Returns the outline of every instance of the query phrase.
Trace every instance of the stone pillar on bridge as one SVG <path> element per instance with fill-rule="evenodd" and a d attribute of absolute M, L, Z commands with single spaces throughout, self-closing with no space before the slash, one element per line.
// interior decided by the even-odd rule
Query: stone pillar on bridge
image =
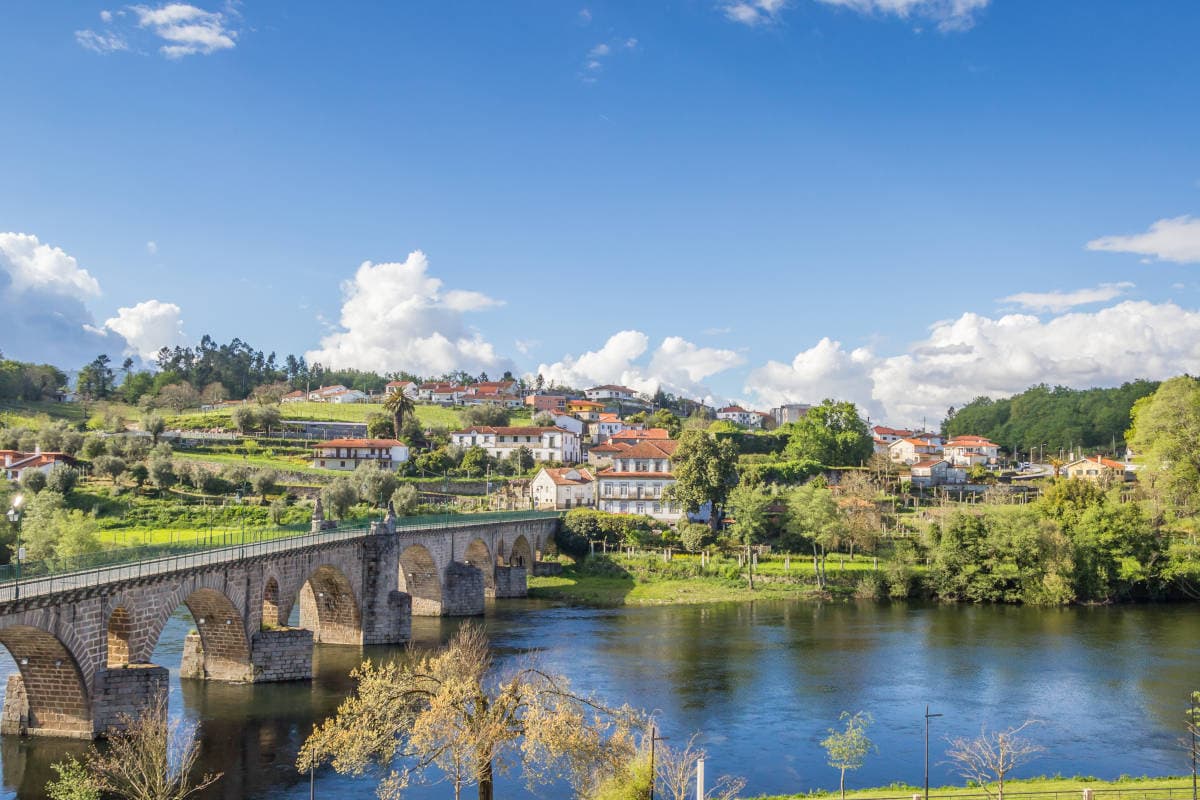
<path fill-rule="evenodd" d="M 167 693 L 169 685 L 169 672 L 167 668 L 147 663 L 131 663 L 118 667 L 110 667 L 96 672 L 92 706 L 94 734 L 100 736 L 113 729 L 122 730 L 146 708 L 152 705 L 159 693 Z"/>
<path fill-rule="evenodd" d="M 442 616 L 475 616 L 484 614 L 485 589 L 483 572 L 476 567 L 457 561 L 452 561 L 445 570 L 442 591 Z"/>
<path fill-rule="evenodd" d="M 495 566 L 495 597 L 499 599 L 508 598 L 521 598 L 527 596 L 527 573 L 525 568 L 520 566 Z"/>
<path fill-rule="evenodd" d="M 400 567 L 397 543 L 395 539 L 395 517 L 393 508 L 389 502 L 388 518 L 375 529 L 376 535 L 365 540 L 362 546 L 363 582 L 361 596 L 362 644 L 367 645 L 403 643 L 411 637 L 412 597 L 407 593 L 398 590 L 398 579 Z"/>

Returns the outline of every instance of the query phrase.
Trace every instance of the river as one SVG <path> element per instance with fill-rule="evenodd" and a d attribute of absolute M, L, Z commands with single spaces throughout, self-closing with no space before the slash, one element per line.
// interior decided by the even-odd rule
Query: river
<path fill-rule="evenodd" d="M 1010 726 L 1031 718 L 1041 721 L 1029 733 L 1046 751 L 1020 773 L 1097 776 L 1184 774 L 1188 766 L 1177 742 L 1189 691 L 1200 686 L 1200 607 L 1179 605 L 1052 609 L 963 605 L 779 602 L 585 610 L 530 600 L 489 604 L 486 624 L 502 668 L 535 651 L 540 663 L 567 674 L 578 689 L 598 691 L 606 700 L 656 710 L 673 745 L 699 730 L 709 755 L 708 775 L 731 773 L 747 777 L 746 795 L 837 787 L 837 773 L 827 766 L 819 743 L 842 711 L 869 711 L 876 720 L 869 733 L 879 748 L 847 782 L 850 787 L 922 781 L 924 704 L 945 715 L 932 721 L 932 783 L 961 782 L 943 761 L 946 736 L 976 736 L 982 727 Z M 292 767 L 300 742 L 351 688 L 347 674 L 365 652 L 357 648 L 318 646 L 312 683 L 236 686 L 177 680 L 180 652 L 190 620 L 183 611 L 168 623 L 154 660 L 172 670 L 172 710 L 202 723 L 203 764 L 226 774 L 206 798 L 306 798 L 309 782 Z M 41 798 L 51 762 L 82 747 L 79 743 L 6 737 L 0 743 L 3 798 Z M 373 796 L 370 783 L 322 770 L 316 774 L 316 797 L 330 800 Z M 458 621 L 415 618 L 414 639 L 418 646 L 433 646 L 449 637 Z M 545 787 L 531 795 L 514 776 L 499 781 L 496 797 L 565 797 L 563 787 Z M 446 785 L 411 791 L 412 800 L 453 796 Z M 6 656 L 0 664 L 0 682 L 16 667 Z M 394 655 L 392 648 L 367 648 L 367 656 Z"/>

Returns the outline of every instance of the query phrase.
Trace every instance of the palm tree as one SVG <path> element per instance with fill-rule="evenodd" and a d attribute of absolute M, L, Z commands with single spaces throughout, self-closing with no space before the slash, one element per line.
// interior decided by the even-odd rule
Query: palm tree
<path fill-rule="evenodd" d="M 390 393 L 383 404 L 385 409 L 392 415 L 394 426 L 394 434 L 398 439 L 401 434 L 402 423 L 405 416 L 415 414 L 415 405 L 412 399 L 401 390 Z"/>

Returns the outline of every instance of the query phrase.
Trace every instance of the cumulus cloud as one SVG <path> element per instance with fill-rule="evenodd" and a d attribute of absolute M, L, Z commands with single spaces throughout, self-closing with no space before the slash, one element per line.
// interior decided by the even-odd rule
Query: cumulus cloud
<path fill-rule="evenodd" d="M 104 328 L 120 335 L 127 343 L 125 354 L 136 355 L 147 361 L 152 361 L 163 346 L 170 347 L 184 344 L 187 340 L 183 330 L 182 312 L 178 305 L 150 299 L 130 307 L 119 307 L 116 316 L 104 321 Z"/>
<path fill-rule="evenodd" d="M 96 279 L 78 265 L 77 261 L 60 248 L 41 243 L 35 235 L 8 232 L 0 234 L 0 268 L 9 274 L 12 290 L 17 293 L 32 290 L 43 290 L 53 294 L 60 294 L 80 299 L 100 295 L 100 286 Z"/>
<path fill-rule="evenodd" d="M 643 358 L 650 349 L 650 339 L 645 333 L 635 330 L 624 330 L 612 335 L 601 348 L 575 356 L 567 356 L 552 364 L 541 364 L 537 371 L 549 381 L 578 387 L 609 383 L 623 384 L 640 392 L 652 394 L 659 388 L 691 397 L 707 398 L 711 394 L 703 382 L 709 377 L 743 363 L 743 357 L 735 351 L 698 346 L 678 336 L 666 337 L 652 353 L 647 361 Z"/>
<path fill-rule="evenodd" d="M 443 289 L 442 281 L 428 274 L 428 260 L 423 252 L 413 251 L 404 262 L 362 263 L 351 279 L 342 284 L 343 300 L 338 328 L 321 339 L 320 347 L 305 354 L 308 360 L 337 368 L 353 368 L 383 372 L 406 370 L 422 374 L 440 374 L 459 369 L 471 371 L 505 369 L 511 367 L 478 332 L 468 328 L 463 318 L 466 313 L 498 305 L 502 302 L 473 291 Z"/>
<path fill-rule="evenodd" d="M 928 19 L 935 23 L 939 29 L 945 32 L 966 30 L 974 25 L 976 14 L 986 8 L 991 0 L 817 0 L 825 4 L 847 8 L 862 14 L 873 15 L 890 15 L 905 19 Z"/>
<path fill-rule="evenodd" d="M 611 51 L 611 46 L 605 43 L 601 43 L 594 46 L 589 52 L 588 57 L 597 58 L 609 55 Z"/>
<path fill-rule="evenodd" d="M 1071 291 L 1029 292 L 1018 293 L 1002 298 L 999 302 L 1015 304 L 1029 310 L 1060 313 L 1074 307 L 1084 305 L 1110 301 L 1120 296 L 1135 286 L 1130 281 L 1129 282 L 1103 283 L 1098 286 Z"/>
<path fill-rule="evenodd" d="M 173 309 L 177 321 L 179 312 L 178 306 L 151 301 L 120 310 L 117 317 L 98 327 L 85 303 L 101 295 L 100 283 L 70 255 L 61 249 L 42 242 L 34 235 L 10 232 L 0 233 L 0 315 L 6 322 L 5 353 L 13 357 L 48 362 L 70 367 L 91 359 L 97 354 L 115 349 L 143 355 L 164 328 L 163 309 Z M 163 336 L 157 346 L 177 343 L 178 339 Z"/>
<path fill-rule="evenodd" d="M 1088 250 L 1138 254 L 1150 258 L 1178 263 L 1200 263 L 1200 218 L 1185 216 L 1163 219 L 1153 223 L 1148 231 L 1139 234 L 1106 236 L 1089 241 L 1086 246 Z"/>
<path fill-rule="evenodd" d="M 129 50 L 128 44 L 121 34 L 110 31 L 98 32 L 88 29 L 76 31 L 74 35 L 78 44 L 86 49 L 99 54 L 107 54 Z"/>
<path fill-rule="evenodd" d="M 222 50 L 235 48 L 238 32 L 227 27 L 226 16 L 219 12 L 211 12 L 186 3 L 169 3 L 157 7 L 137 6 L 130 7 L 137 18 L 138 27 L 147 30 L 168 43 L 159 47 L 159 53 L 171 59 L 177 59 L 189 55 L 202 54 L 206 55 Z"/>
<path fill-rule="evenodd" d="M 982 395 L 997 397 L 1011 395 L 1039 382 L 1079 387 L 1116 385 L 1136 378 L 1162 379 L 1183 372 L 1196 373 L 1200 368 L 1200 313 L 1174 304 L 1127 301 L 1092 312 L 1069 312 L 1044 321 L 1033 315 L 1012 314 L 994 318 L 972 313 L 933 324 L 928 337 L 912 344 L 904 354 L 883 357 L 862 349 L 847 352 L 840 343 L 825 340 L 798 355 L 791 364 L 772 362 L 751 372 L 744 390 L 767 402 L 812 401 L 831 396 L 854 400 L 873 415 L 897 424 L 936 423 L 950 405 L 960 405 Z"/>
<path fill-rule="evenodd" d="M 744 25 L 753 26 L 772 23 L 778 20 L 780 14 L 789 0 L 727 0 L 721 4 L 722 10 L 729 19 Z"/>

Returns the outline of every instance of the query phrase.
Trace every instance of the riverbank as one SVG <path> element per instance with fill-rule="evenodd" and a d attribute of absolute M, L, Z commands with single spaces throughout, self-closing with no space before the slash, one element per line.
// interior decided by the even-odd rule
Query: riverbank
<path fill-rule="evenodd" d="M 1124 798 L 1128 800 L 1181 800 L 1191 797 L 1192 779 L 1190 775 L 1179 777 L 1125 777 L 1109 781 L 1083 776 L 1069 778 L 1055 777 L 1005 780 L 1005 796 L 1017 800 L 1063 800 L 1082 799 L 1084 789 L 1092 790 L 1099 800 L 1103 798 Z M 865 789 L 847 790 L 846 800 L 912 800 L 913 796 L 923 794 L 923 787 L 900 784 Z M 950 800 L 987 797 L 982 787 L 975 786 L 944 786 L 930 789 L 930 799 Z M 829 800 L 840 797 L 838 791 L 756 796 L 753 800 Z M 993 797 L 996 787 L 990 786 Z"/>
<path fill-rule="evenodd" d="M 669 562 L 660 555 L 639 555 L 609 554 L 565 564 L 561 576 L 529 578 L 529 596 L 580 605 L 606 607 L 796 599 L 848 598 L 865 594 L 877 569 L 875 559 L 867 557 L 839 558 L 827 564 L 827 583 L 824 589 L 819 586 L 811 559 L 778 557 L 760 562 L 755 568 L 754 585 L 751 589 L 747 568 L 735 559 L 714 558 L 703 564 L 697 555 L 675 555 Z"/>

